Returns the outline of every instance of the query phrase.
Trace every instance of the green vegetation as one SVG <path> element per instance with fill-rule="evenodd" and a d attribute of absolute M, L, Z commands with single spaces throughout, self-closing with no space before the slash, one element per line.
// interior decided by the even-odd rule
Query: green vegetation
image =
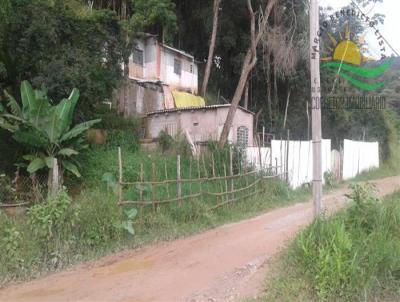
<path fill-rule="evenodd" d="M 323 217 L 317 220 L 305 230 L 299 234 L 282 255 L 270 278 L 266 293 L 260 300 L 265 301 L 369 301 L 391 301 L 399 299 L 400 273 L 400 208 L 399 204 L 400 193 L 396 193 L 382 201 L 374 196 L 372 188 L 353 185 L 352 202 L 347 209 L 332 217 Z"/>
<path fill-rule="evenodd" d="M 23 81 L 21 85 L 21 90 L 22 108 L 12 96 L 7 93 L 9 112 L 0 109 L 0 127 L 5 129 L 12 133 L 14 140 L 32 150 L 33 152 L 22 157 L 29 162 L 26 170 L 31 174 L 46 167 L 52 170 L 54 163 L 54 159 L 58 159 L 63 168 L 75 175 L 80 178 L 80 174 L 76 165 L 71 158 L 79 154 L 79 152 L 86 147 L 85 142 L 80 136 L 100 120 L 93 120 L 78 124 L 72 127 L 74 111 L 79 98 L 79 90 L 73 89 L 68 99 L 64 99 L 56 105 L 51 105 L 55 102 L 48 98 L 46 91 L 42 90 L 34 90 L 28 81 Z"/>
<path fill-rule="evenodd" d="M 34 206 L 28 210 L 28 219 L 24 216 L 8 216 L 4 213 L 0 213 L 0 286 L 15 280 L 24 280 L 31 279 L 51 271 L 62 269 L 76 263 L 97 258 L 110 253 L 143 245 L 162 240 L 170 240 L 192 234 L 230 222 L 252 217 L 268 210 L 295 202 L 304 201 L 309 198 L 309 192 L 304 190 L 293 192 L 289 190 L 285 184 L 279 181 L 270 181 L 265 184 L 266 194 L 255 198 L 237 202 L 214 211 L 210 211 L 203 200 L 195 200 L 184 203 L 181 207 L 177 204 L 161 206 L 157 212 L 153 212 L 149 208 L 134 218 L 136 210 L 131 208 L 127 208 L 127 214 L 121 214 L 116 204 L 116 196 L 111 192 L 107 192 L 105 184 L 97 189 L 89 188 L 82 191 L 73 201 L 64 193 L 55 199 Z M 132 236 L 132 227 L 136 235 Z"/>

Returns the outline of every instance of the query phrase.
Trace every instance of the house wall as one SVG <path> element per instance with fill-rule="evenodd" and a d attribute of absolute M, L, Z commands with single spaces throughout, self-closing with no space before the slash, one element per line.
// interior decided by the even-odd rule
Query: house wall
<path fill-rule="evenodd" d="M 137 64 L 133 62 L 133 55 L 130 56 L 129 61 L 129 76 L 133 78 L 149 80 L 160 80 L 171 86 L 171 90 L 181 90 L 188 91 L 195 94 L 198 92 L 198 66 L 191 58 L 181 54 L 159 44 L 155 38 L 151 37 L 144 40 L 137 40 L 135 47 L 143 51 L 143 65 Z M 182 66 L 180 75 L 174 72 L 174 59 L 180 60 Z"/>
<path fill-rule="evenodd" d="M 160 79 L 171 86 L 171 90 L 186 90 L 192 93 L 196 94 L 198 91 L 198 69 L 197 64 L 187 57 L 173 52 L 165 47 L 162 47 L 161 52 L 161 70 Z M 181 75 L 174 73 L 174 60 L 176 59 L 181 61 Z M 192 73 L 191 70 L 191 65 L 192 67 Z"/>
<path fill-rule="evenodd" d="M 144 65 L 137 64 L 133 62 L 133 55 L 131 54 L 129 58 L 129 64 L 128 62 L 129 72 L 129 77 L 140 78 L 144 78 L 145 76 L 145 65 L 143 64 Z M 142 51 L 143 51 L 143 61 L 145 61 L 145 44 L 143 41 L 139 40 L 137 42 L 136 40 L 136 45 L 134 47 Z"/>
<path fill-rule="evenodd" d="M 162 130 L 167 130 L 169 134 L 173 136 L 184 131 L 188 130 L 194 142 L 203 142 L 209 140 L 218 140 L 220 136 L 229 108 L 230 107 L 218 108 L 199 110 L 174 112 L 166 113 L 161 113 L 157 115 L 152 115 L 147 118 L 147 123 L 146 138 L 157 138 Z M 235 116 L 229 138 L 230 142 L 237 143 L 237 131 L 240 126 L 245 126 L 248 130 L 248 145 L 253 147 L 253 127 L 254 115 L 250 113 L 238 109 Z"/>
<path fill-rule="evenodd" d="M 144 78 L 146 79 L 155 80 L 153 79 L 158 79 L 159 77 L 157 73 L 157 64 L 158 48 L 158 44 L 155 38 L 149 38 L 146 43 L 145 52 L 145 69 Z"/>
<path fill-rule="evenodd" d="M 114 92 L 113 99 L 113 105 L 115 109 L 116 107 L 118 113 L 126 117 L 130 117 L 140 115 L 144 115 L 150 112 L 164 109 L 164 97 L 163 88 L 161 85 L 150 83 L 140 83 L 134 80 L 130 80 L 126 86 L 121 87 Z"/>

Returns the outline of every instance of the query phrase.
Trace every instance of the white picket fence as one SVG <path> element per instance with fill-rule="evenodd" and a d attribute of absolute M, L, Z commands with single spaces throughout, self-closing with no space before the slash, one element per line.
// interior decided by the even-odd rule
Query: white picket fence
<path fill-rule="evenodd" d="M 312 145 L 312 141 L 296 141 L 272 140 L 270 148 L 247 147 L 246 152 L 246 156 L 247 162 L 253 165 L 259 170 L 275 169 L 284 179 L 287 176 L 289 184 L 293 188 L 298 188 L 304 184 L 312 182 L 313 175 L 312 168 L 312 160 L 313 154 Z M 344 145 L 342 163 L 340 166 L 342 170 L 343 179 L 347 179 L 352 178 L 365 171 L 379 167 L 379 145 L 377 142 L 369 143 L 344 140 Z M 322 175 L 329 171 L 333 171 L 333 166 L 331 147 L 331 139 L 322 140 Z"/>

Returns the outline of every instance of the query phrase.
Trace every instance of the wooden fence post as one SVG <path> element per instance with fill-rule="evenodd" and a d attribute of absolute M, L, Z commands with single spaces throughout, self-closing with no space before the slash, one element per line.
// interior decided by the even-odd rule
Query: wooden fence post
<path fill-rule="evenodd" d="M 232 147 L 230 147 L 230 169 L 229 174 L 231 178 L 231 190 L 232 194 L 231 198 L 233 199 L 235 198 L 234 195 L 234 181 L 233 174 L 234 176 L 233 169 L 233 156 Z"/>
<path fill-rule="evenodd" d="M 197 162 L 198 175 L 199 183 L 199 192 L 201 195 L 201 197 L 203 193 L 202 186 L 201 173 L 200 166 L 200 159 L 198 159 Z"/>
<path fill-rule="evenodd" d="M 212 175 L 214 179 L 216 177 L 215 170 L 215 168 L 214 155 L 212 152 Z"/>
<path fill-rule="evenodd" d="M 152 195 L 153 211 L 157 210 L 156 209 L 156 198 L 157 200 L 156 191 L 156 185 L 154 184 L 156 181 L 156 170 L 155 163 L 152 163 L 152 181 L 151 185 Z"/>
<path fill-rule="evenodd" d="M 122 166 L 122 156 L 121 147 L 118 147 L 118 160 L 119 176 L 119 180 L 118 197 L 118 203 L 120 204 L 122 201 L 122 181 L 123 177 Z"/>
<path fill-rule="evenodd" d="M 225 162 L 223 166 L 224 168 L 224 172 L 225 188 L 225 194 L 227 202 L 229 202 L 230 199 L 229 194 L 230 196 L 228 186 L 227 176 L 226 165 Z"/>
<path fill-rule="evenodd" d="M 165 160 L 164 164 L 165 176 L 165 180 L 167 181 L 166 188 L 168 200 L 170 197 L 169 186 L 168 179 L 167 164 Z"/>
<path fill-rule="evenodd" d="M 193 195 L 192 192 L 192 157 L 190 157 L 189 170 L 189 194 L 192 195 Z"/>
<path fill-rule="evenodd" d="M 291 130 L 287 129 L 287 133 L 286 148 L 286 165 L 285 163 L 286 169 L 286 182 L 289 183 L 289 151 L 290 135 L 290 131 Z"/>
<path fill-rule="evenodd" d="M 141 184 L 139 188 L 140 200 L 141 203 L 143 200 L 143 188 L 144 174 L 143 163 L 141 163 L 140 166 L 140 180 Z M 143 214 L 143 210 L 144 206 L 142 204 L 140 208 L 140 212 L 141 216 Z"/>
<path fill-rule="evenodd" d="M 182 205 L 182 199 L 181 201 L 182 194 L 181 177 L 181 159 L 180 155 L 177 155 L 177 197 L 179 200 L 179 204 Z"/>

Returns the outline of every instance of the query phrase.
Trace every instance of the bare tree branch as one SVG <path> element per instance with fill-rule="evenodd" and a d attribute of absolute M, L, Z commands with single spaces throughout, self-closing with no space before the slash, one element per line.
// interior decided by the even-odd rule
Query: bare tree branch
<path fill-rule="evenodd" d="M 213 59 L 216 41 L 218 25 L 218 20 L 219 10 L 220 4 L 222 0 L 214 0 L 213 13 L 213 25 L 211 38 L 209 50 L 208 57 L 206 65 L 204 77 L 202 85 L 201 94 L 203 96 L 205 96 L 207 90 L 209 78 L 210 76 Z"/>
<path fill-rule="evenodd" d="M 243 62 L 242 69 L 239 81 L 225 122 L 221 135 L 219 143 L 219 147 L 222 148 L 226 144 L 230 129 L 238 106 L 240 101 L 250 72 L 255 66 L 257 62 L 257 57 L 256 50 L 259 43 L 266 29 L 268 23 L 268 19 L 272 9 L 278 0 L 270 0 L 265 8 L 265 10 L 259 23 L 259 29 L 257 35 L 255 32 L 255 15 L 252 8 L 250 0 L 247 0 L 247 6 L 250 14 L 251 22 L 251 43 L 245 57 Z"/>

